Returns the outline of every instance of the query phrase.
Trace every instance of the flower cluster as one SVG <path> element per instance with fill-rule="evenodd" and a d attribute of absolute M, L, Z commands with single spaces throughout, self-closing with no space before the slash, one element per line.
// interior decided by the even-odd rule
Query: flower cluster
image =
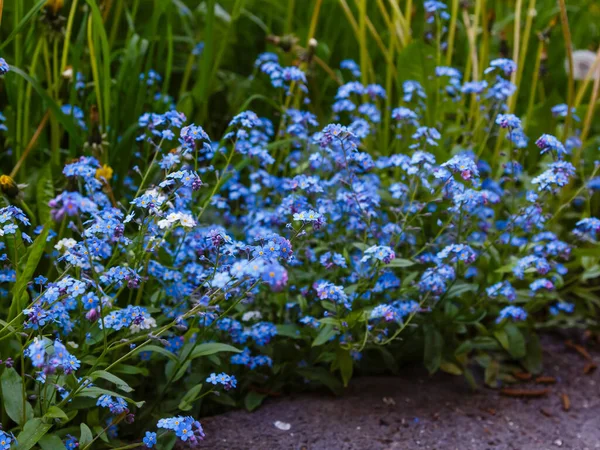
<path fill-rule="evenodd" d="M 308 106 L 308 63 L 285 67 L 274 52 L 259 55 L 251 83 L 267 77 L 283 105 L 276 116 L 244 110 L 205 130 L 225 130 L 215 138 L 164 99 L 163 76 L 152 69 L 140 75 L 140 95 L 150 96 L 127 133 L 106 129 L 113 142 L 105 153 L 96 145 L 85 145 L 82 155 L 68 161 L 46 198 L 41 185 L 35 214 L 21 198 L 0 210 L 0 297 L 12 296 L 0 335 L 13 357 L 2 362 L 8 376 L 20 378 L 13 361 L 27 374 L 25 414 L 73 418 L 88 407 L 90 419 L 109 441 L 136 431 L 148 449 L 168 435 L 193 444 L 205 437 L 201 424 L 190 415 L 159 419 L 157 432 L 129 428 L 137 414 L 143 419 L 201 412 L 200 398 L 228 405 L 248 404 L 247 389 L 269 384 L 273 373 L 284 383 L 302 385 L 329 378 L 328 371 L 339 372 L 346 383 L 353 364 L 389 363 L 396 352 L 380 351 L 385 344 L 402 353 L 398 338 L 404 331 L 414 348 L 424 345 L 428 368 L 439 369 L 442 360 L 466 365 L 472 350 L 504 348 L 503 330 L 531 339 L 536 321 L 576 321 L 588 294 L 585 283 L 599 274 L 596 252 L 600 227 L 594 195 L 600 188 L 598 170 L 569 157 L 580 143 L 578 135 L 544 134 L 533 143 L 530 123 L 510 112 L 509 100 L 517 88 L 508 80 L 517 68 L 513 60 L 493 59 L 480 80 L 466 81 L 459 69 L 441 65 L 423 79 L 401 80 L 397 102 L 380 84 L 360 82 L 361 68 L 353 60 L 344 60 L 335 74 L 343 77 L 333 90 L 330 121 L 321 124 Z M 84 75 L 69 103 L 63 102 L 62 111 L 93 144 L 99 127 L 96 118 L 86 116 Z M 443 1 L 425 1 L 426 30 L 443 35 L 449 14 Z M 117 167 L 114 150 L 131 145 L 130 167 Z M 61 434 L 67 448 L 75 448 L 87 438 L 84 428 L 79 439 Z M 0 430 L 0 449 L 8 448 L 15 438 Z M 550 111 L 559 119 L 573 112 L 563 104 Z M 20 188 L 0 177 L 3 190 Z M 0 75 L 9 69 L 0 58 Z M 185 100 L 176 104 L 190 114 Z M 139 385 L 142 377 L 154 383 Z M 202 55 L 198 45 L 191 55 Z"/>

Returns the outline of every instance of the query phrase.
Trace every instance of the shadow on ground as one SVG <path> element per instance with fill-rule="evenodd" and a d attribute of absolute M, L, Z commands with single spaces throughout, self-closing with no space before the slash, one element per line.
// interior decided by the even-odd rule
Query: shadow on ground
<path fill-rule="evenodd" d="M 367 377 L 355 379 L 342 397 L 312 394 L 305 394 L 268 401 L 255 412 L 236 411 L 202 420 L 207 437 L 197 448 L 202 449 L 235 450 L 247 449 L 262 450 L 380 450 L 425 449 L 451 450 L 514 449 L 522 450 L 565 449 L 589 450 L 600 448 L 600 371 L 584 374 L 584 368 L 588 361 L 560 339 L 545 337 L 545 376 L 556 377 L 556 383 L 550 386 L 546 397 L 526 399 L 501 396 L 498 391 L 485 388 L 473 393 L 462 378 L 441 374 L 430 377 L 421 370 L 411 369 L 396 377 Z M 284 432 L 273 424 L 278 421 L 290 424 L 290 429 Z M 562 394 L 567 394 L 571 409 L 564 411 Z M 540 388 L 540 385 L 524 384 L 520 388 Z M 600 361 L 600 352 L 596 351 L 591 355 Z"/>

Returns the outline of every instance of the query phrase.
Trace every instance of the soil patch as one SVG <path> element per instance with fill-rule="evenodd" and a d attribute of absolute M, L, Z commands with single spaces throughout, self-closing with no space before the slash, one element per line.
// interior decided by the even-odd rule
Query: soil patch
<path fill-rule="evenodd" d="M 566 346 L 563 339 L 547 336 L 543 338 L 545 353 L 544 376 L 550 377 L 545 385 L 529 381 L 512 388 L 521 389 L 548 389 L 548 393 L 541 397 L 518 398 L 503 396 L 499 391 L 483 387 L 474 393 L 462 378 L 441 373 L 430 378 L 422 369 L 410 368 L 395 377 L 357 377 L 340 397 L 324 394 L 304 394 L 266 401 L 256 412 L 237 411 L 202 419 L 207 438 L 196 449 L 237 450 L 247 449 L 266 450 L 394 450 L 405 449 L 474 450 L 491 449 L 496 450 L 513 449 L 524 450 L 563 449 L 590 450 L 600 448 L 600 370 L 583 372 L 588 361 L 572 347 Z M 600 363 L 600 351 L 590 350 L 591 357 Z"/>

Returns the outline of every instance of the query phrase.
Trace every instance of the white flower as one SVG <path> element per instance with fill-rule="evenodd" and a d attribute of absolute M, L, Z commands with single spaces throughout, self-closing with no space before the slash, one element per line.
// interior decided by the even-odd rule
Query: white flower
<path fill-rule="evenodd" d="M 588 73 L 596 61 L 597 56 L 594 52 L 587 50 L 577 50 L 573 52 L 573 76 L 575 80 L 585 80 Z M 596 70 L 590 75 L 590 79 L 593 80 L 600 77 L 600 62 L 596 66 Z M 565 68 L 568 73 L 569 70 L 568 59 L 565 62 Z"/>
<path fill-rule="evenodd" d="M 190 228 L 195 227 L 196 223 L 192 216 L 188 214 L 182 214 L 184 213 L 180 214 L 180 222 L 182 226 Z"/>
<path fill-rule="evenodd" d="M 59 251 L 61 251 L 65 249 L 71 249 L 77 245 L 77 241 L 71 238 L 63 238 L 56 244 L 54 248 Z"/>
<path fill-rule="evenodd" d="M 242 317 L 242 321 L 247 322 L 253 320 L 259 320 L 262 318 L 262 314 L 258 311 L 249 311 L 245 313 L 244 313 Z"/>
<path fill-rule="evenodd" d="M 132 333 L 136 333 L 142 330 L 146 330 L 154 328 L 157 326 L 156 320 L 154 318 L 150 317 L 145 317 L 143 321 L 141 323 L 137 324 L 133 323 L 129 328 Z"/>
<path fill-rule="evenodd" d="M 170 227 L 171 223 L 166 219 L 162 219 L 157 222 L 158 227 L 161 229 L 165 229 L 169 227 Z"/>
<path fill-rule="evenodd" d="M 166 218 L 166 220 L 170 223 L 174 223 L 180 220 L 181 216 L 181 213 L 175 212 L 171 212 L 173 213 L 168 214 Z"/>

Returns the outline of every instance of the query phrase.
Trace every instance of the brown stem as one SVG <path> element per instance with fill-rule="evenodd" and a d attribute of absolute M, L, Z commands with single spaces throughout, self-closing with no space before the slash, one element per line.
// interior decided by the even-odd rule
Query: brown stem
<path fill-rule="evenodd" d="M 14 178 L 22 164 L 25 160 L 37 141 L 43 129 L 48 121 L 50 114 L 50 110 L 48 110 L 41 121 L 26 148 L 18 161 L 11 172 L 10 177 L 14 179 Z M 2 1 L 0 0 L 0 7 Z"/>

